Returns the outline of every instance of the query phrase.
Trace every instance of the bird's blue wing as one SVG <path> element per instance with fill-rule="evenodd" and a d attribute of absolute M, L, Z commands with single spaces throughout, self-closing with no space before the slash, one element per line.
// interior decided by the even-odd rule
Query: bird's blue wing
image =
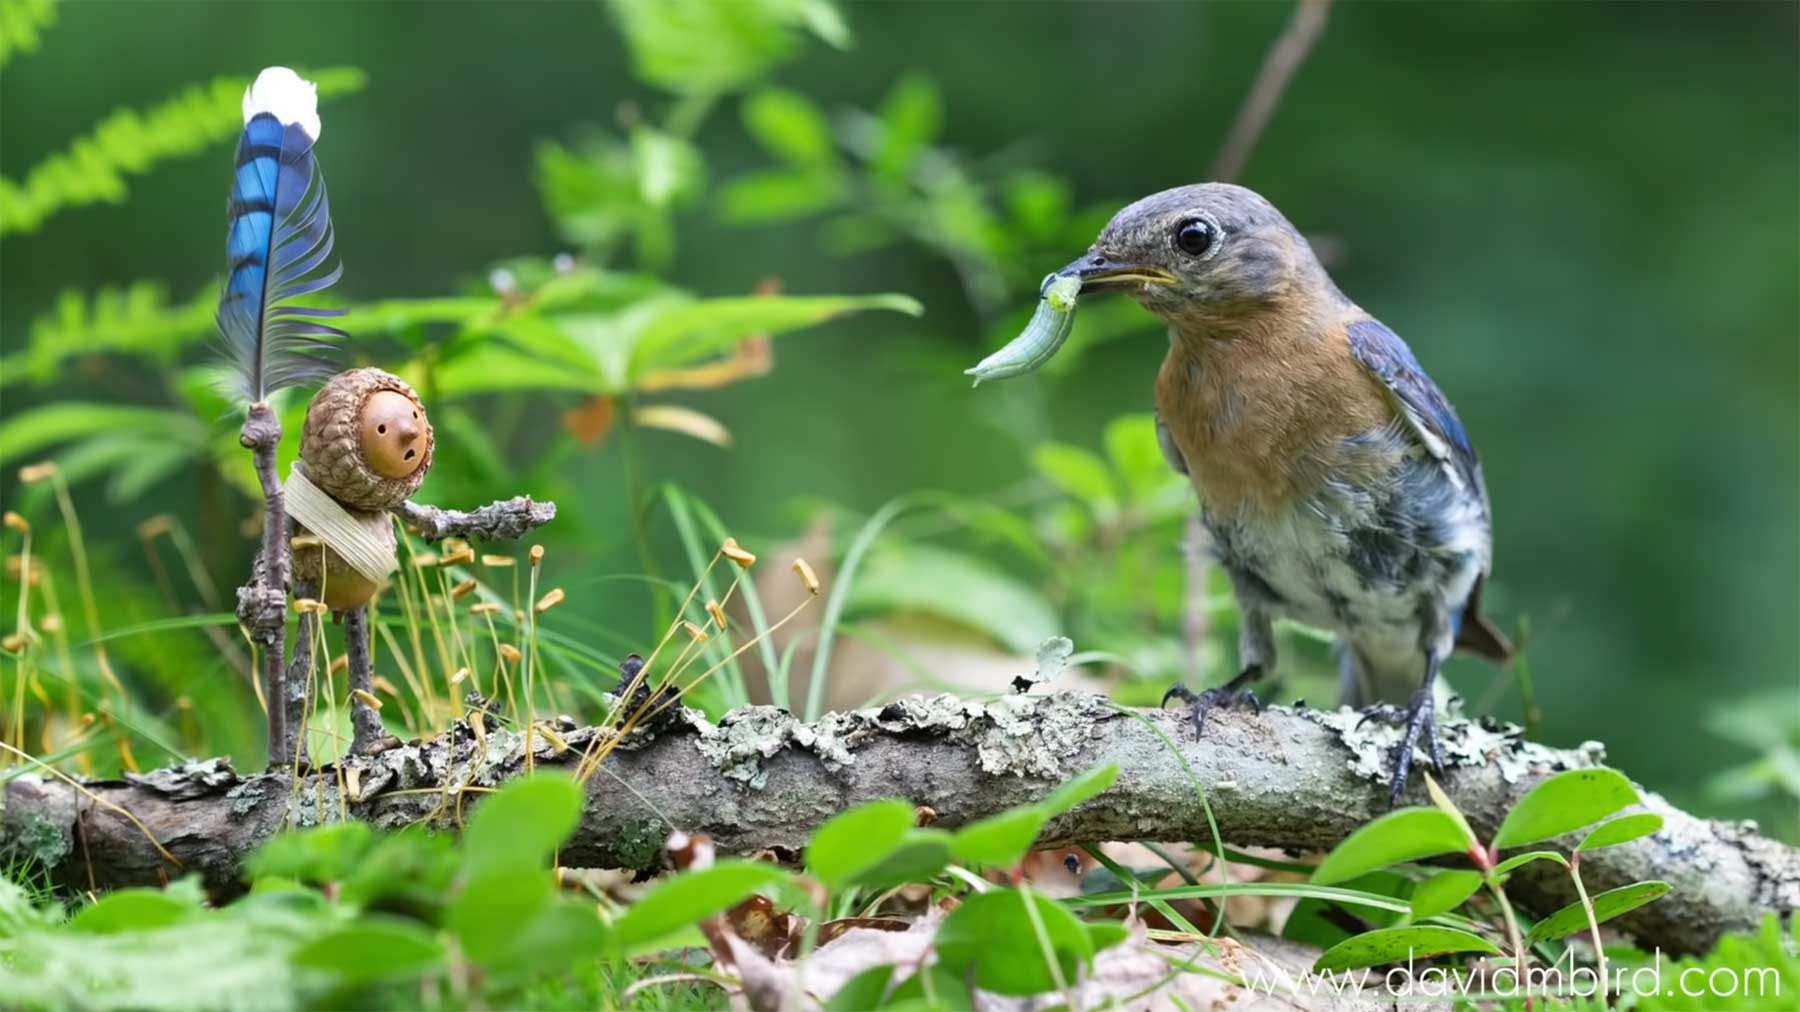
<path fill-rule="evenodd" d="M 324 268 L 332 253 L 334 239 L 324 182 L 313 157 L 313 138 L 298 124 L 283 125 L 274 115 L 260 113 L 247 122 L 237 152 L 236 173 L 228 204 L 227 273 L 216 318 L 228 355 L 237 367 L 240 395 L 250 403 L 259 402 L 278 389 L 329 375 L 335 368 L 327 356 L 346 335 L 338 329 L 314 322 L 314 318 L 340 316 L 345 311 L 294 306 L 288 300 L 321 291 L 337 281 L 342 267 Z"/>
<path fill-rule="evenodd" d="M 1351 351 L 1358 363 L 1385 387 L 1399 414 L 1432 455 L 1452 466 L 1471 488 L 1482 488 L 1477 454 L 1455 410 L 1425 372 L 1405 342 L 1389 328 L 1375 319 L 1360 319 L 1346 326 Z"/>
<path fill-rule="evenodd" d="M 1383 385 L 1400 416 L 1426 449 L 1449 467 L 1486 508 L 1487 494 L 1476 451 L 1454 409 L 1423 369 L 1405 342 L 1386 326 L 1373 319 L 1361 319 L 1346 326 L 1351 350 L 1358 363 Z M 1481 612 L 1481 596 L 1487 573 L 1483 572 L 1455 618 L 1457 647 L 1502 663 L 1511 658 L 1513 648 L 1507 639 Z"/>

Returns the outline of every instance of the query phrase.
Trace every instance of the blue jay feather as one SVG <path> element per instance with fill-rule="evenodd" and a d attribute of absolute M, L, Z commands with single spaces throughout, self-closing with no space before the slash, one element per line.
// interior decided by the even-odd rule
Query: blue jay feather
<path fill-rule="evenodd" d="M 238 370 L 238 395 L 250 404 L 262 401 L 278 389 L 324 377 L 336 370 L 328 357 L 345 332 L 313 320 L 343 315 L 343 310 L 306 308 L 287 301 L 324 290 L 338 280 L 342 266 L 325 267 L 332 254 L 334 238 L 325 186 L 313 154 L 313 139 L 299 123 L 284 124 L 266 111 L 249 118 L 238 147 L 235 176 L 227 207 L 227 273 L 216 318 L 228 354 Z"/>

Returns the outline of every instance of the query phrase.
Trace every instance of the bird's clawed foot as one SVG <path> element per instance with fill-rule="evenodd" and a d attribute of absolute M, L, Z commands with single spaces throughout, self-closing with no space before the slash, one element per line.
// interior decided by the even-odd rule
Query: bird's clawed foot
<path fill-rule="evenodd" d="M 1406 708 L 1383 704 L 1366 709 L 1358 723 L 1358 727 L 1374 719 L 1405 727 L 1405 734 L 1396 748 L 1389 794 L 1389 807 L 1395 807 L 1409 780 L 1416 748 L 1422 737 L 1433 769 L 1442 777 L 1445 763 L 1435 726 L 1435 700 L 1429 685 L 1413 697 Z"/>
<path fill-rule="evenodd" d="M 1205 690 L 1197 694 L 1178 681 L 1165 694 L 1160 705 L 1165 707 L 1170 699 L 1179 699 L 1190 704 L 1197 739 L 1203 734 L 1207 714 L 1216 707 L 1245 706 L 1260 714 L 1263 704 L 1247 684 L 1262 676 L 1261 666 L 1253 666 L 1246 669 L 1224 686 Z"/>

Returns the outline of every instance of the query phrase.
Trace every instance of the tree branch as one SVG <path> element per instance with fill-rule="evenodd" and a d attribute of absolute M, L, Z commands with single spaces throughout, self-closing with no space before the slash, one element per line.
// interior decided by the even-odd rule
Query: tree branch
<path fill-rule="evenodd" d="M 486 540 L 513 540 L 549 522 L 556 517 L 556 505 L 550 502 L 539 503 L 526 496 L 518 496 L 509 500 L 497 501 L 471 512 L 452 510 L 414 502 L 405 502 L 392 510 L 429 543 L 449 537 L 474 537 Z"/>
<path fill-rule="evenodd" d="M 1243 105 L 1212 167 L 1210 179 L 1232 182 L 1242 170 L 1294 74 L 1305 60 L 1326 24 L 1331 0 L 1299 0 L 1284 31 L 1267 53 Z"/>
<path fill-rule="evenodd" d="M 935 810 L 940 826 L 953 827 L 1041 797 L 1053 785 L 1091 766 L 1117 762 L 1122 772 L 1114 788 L 1048 825 L 1042 845 L 1109 840 L 1209 840 L 1202 787 L 1225 841 L 1318 852 L 1384 811 L 1386 754 L 1399 732 L 1384 725 L 1358 729 L 1356 712 L 1276 708 L 1215 716 L 1200 742 L 1179 714 L 1119 710 L 1098 696 L 1059 694 L 972 702 L 946 696 L 905 700 L 808 724 L 770 706 L 739 709 L 714 726 L 690 711 L 674 711 L 658 729 L 632 732 L 592 779 L 583 823 L 560 855 L 568 865 L 651 867 L 671 827 L 709 834 L 722 850 L 798 856 L 812 828 L 838 811 L 875 798 L 901 797 Z M 521 734 L 499 728 L 478 739 L 460 722 L 444 735 L 351 760 L 292 783 L 280 771 L 241 779 L 220 759 L 88 786 L 101 804 L 60 782 L 19 775 L 7 784 L 0 850 L 38 861 L 66 883 L 123 886 L 198 872 L 218 891 L 237 889 L 239 859 L 284 824 L 312 825 L 341 811 L 389 828 L 425 820 L 451 827 L 475 796 L 458 799 L 459 786 L 492 786 L 522 772 Z M 1680 953 L 1706 950 L 1725 932 L 1749 930 L 1771 911 L 1789 917 L 1800 904 L 1800 851 L 1757 835 L 1753 826 L 1698 820 L 1645 791 L 1645 805 L 1667 820 L 1655 836 L 1583 856 L 1584 879 L 1595 890 L 1653 877 L 1673 883 L 1673 893 L 1617 922 L 1643 945 Z M 1563 751 L 1521 741 L 1516 728 L 1452 719 L 1441 726 L 1449 764 L 1444 784 L 1480 834 L 1491 834 L 1510 805 L 1552 772 L 1600 763 L 1598 745 Z M 1573 899 L 1566 875 L 1542 861 L 1518 870 L 1510 891 L 1528 909 L 1548 913 Z M 572 750 L 559 755 L 539 736 L 536 765 L 572 771 L 582 751 L 606 741 L 610 731 L 563 722 L 558 735 Z M 108 804 L 130 810 L 185 866 L 171 868 L 139 830 Z M 1427 803 L 1416 785 L 1408 801 Z"/>

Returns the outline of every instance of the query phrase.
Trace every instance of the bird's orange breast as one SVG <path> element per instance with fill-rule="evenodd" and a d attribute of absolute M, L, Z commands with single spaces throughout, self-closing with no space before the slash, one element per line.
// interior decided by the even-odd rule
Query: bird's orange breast
<path fill-rule="evenodd" d="M 1155 384 L 1158 411 L 1185 460 L 1197 491 L 1210 510 L 1223 514 L 1282 511 L 1311 496 L 1328 477 L 1354 481 L 1369 479 L 1384 462 L 1349 452 L 1344 441 L 1395 422 L 1393 411 L 1373 379 L 1354 360 L 1342 325 L 1324 328 L 1262 327 L 1222 337 L 1175 336 Z"/>

